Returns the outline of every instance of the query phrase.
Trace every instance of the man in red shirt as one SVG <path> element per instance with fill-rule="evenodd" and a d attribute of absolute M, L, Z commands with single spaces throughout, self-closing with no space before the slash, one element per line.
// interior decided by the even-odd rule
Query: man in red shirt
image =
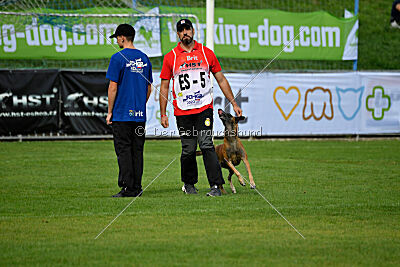
<path fill-rule="evenodd" d="M 161 125 L 166 129 L 169 125 L 166 109 L 170 79 L 174 80 L 172 89 L 174 111 L 182 145 L 181 162 L 181 179 L 184 183 L 182 190 L 187 194 L 198 194 L 195 185 L 198 180 L 198 174 L 196 158 L 197 141 L 202 152 L 204 164 L 211 189 L 207 196 L 220 196 L 221 192 L 218 186 L 224 184 L 222 173 L 215 150 L 212 138 L 213 114 L 213 90 L 210 79 L 210 73 L 212 72 L 225 97 L 230 101 L 237 116 L 242 116 L 242 111 L 235 101 L 231 88 L 223 73 L 220 65 L 213 51 L 193 40 L 194 30 L 191 21 L 187 19 L 183 19 L 177 22 L 177 34 L 181 42 L 171 51 L 165 55 L 161 74 L 160 101 Z"/>

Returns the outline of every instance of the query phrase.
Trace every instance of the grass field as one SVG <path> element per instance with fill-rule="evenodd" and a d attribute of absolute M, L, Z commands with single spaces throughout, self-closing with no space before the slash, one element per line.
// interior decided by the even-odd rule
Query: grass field
<path fill-rule="evenodd" d="M 150 266 L 211 266 L 334 265 L 400 266 L 400 144 L 399 140 L 348 141 L 244 141 L 258 189 L 307 239 L 302 239 L 256 192 L 235 182 L 238 193 L 215 198 L 205 197 L 208 187 L 202 160 L 198 159 L 200 173 L 199 196 L 185 196 L 181 191 L 179 160 L 180 144 L 176 141 L 147 141 L 145 147 L 144 187 L 174 158 L 178 159 L 95 241 L 96 235 L 133 199 L 114 199 L 109 196 L 117 192 L 117 165 L 111 141 L 75 142 L 42 142 L 0 143 L 0 251 L 0 265 L 101 265 Z M 240 165 L 238 170 L 245 174 L 244 166 Z"/>

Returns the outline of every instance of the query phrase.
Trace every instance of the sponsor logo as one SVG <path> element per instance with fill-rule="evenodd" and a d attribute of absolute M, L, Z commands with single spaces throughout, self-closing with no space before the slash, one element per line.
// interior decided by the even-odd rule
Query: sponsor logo
<path fill-rule="evenodd" d="M 329 89 L 325 89 L 321 87 L 314 87 L 316 88 L 306 90 L 305 101 L 303 111 L 303 119 L 306 120 L 313 118 L 317 121 L 321 120 L 324 116 L 328 120 L 332 120 L 334 116 L 332 101 L 332 94 Z"/>
<path fill-rule="evenodd" d="M 63 53 L 67 51 L 69 46 L 100 45 L 108 45 L 110 44 L 105 37 L 110 35 L 118 25 L 116 24 L 99 24 L 99 25 L 91 23 L 86 25 L 80 24 L 75 24 L 68 27 L 56 23 L 44 24 L 39 25 L 37 18 L 32 18 L 32 24 L 25 27 L 25 31 L 19 31 L 15 24 L 6 24 L 0 25 L 4 35 L 3 44 L 4 42 L 3 51 L 6 53 L 11 53 L 16 52 L 18 43 L 17 39 L 24 39 L 27 46 L 32 47 L 42 46 L 47 47 L 54 47 L 54 50 L 59 53 Z M 116 44 L 116 39 L 113 43 Z"/>
<path fill-rule="evenodd" d="M 144 115 L 143 111 L 141 111 L 129 110 L 129 116 L 134 117 L 143 117 Z"/>
<path fill-rule="evenodd" d="M 133 61 L 129 61 L 129 63 L 126 63 L 126 67 L 131 69 L 131 72 L 141 73 L 143 72 L 143 68 L 147 66 L 147 62 L 146 64 L 143 63 L 141 58 L 140 58 Z"/>
<path fill-rule="evenodd" d="M 386 95 L 384 92 L 384 88 L 381 86 L 375 86 L 371 95 L 368 95 L 366 99 L 366 107 L 368 111 L 372 112 L 372 118 L 375 120 L 381 120 L 385 117 L 384 116 L 385 111 L 389 111 L 389 110 L 391 106 L 391 101 L 390 96 Z"/>
<path fill-rule="evenodd" d="M 299 104 L 300 102 L 301 96 L 300 92 L 298 88 L 294 86 L 292 86 L 287 89 L 281 86 L 276 88 L 273 95 L 274 101 L 280 112 L 286 121 L 290 118 L 292 114 Z M 295 100 L 295 104 L 294 102 L 293 100 Z"/>
<path fill-rule="evenodd" d="M 179 67 L 179 69 L 188 68 L 200 67 L 202 62 L 202 60 L 199 62 L 190 62 L 192 63 L 183 62 Z"/>
<path fill-rule="evenodd" d="M 27 109 L 28 108 L 41 108 L 45 107 L 48 108 L 52 106 L 56 101 L 56 97 L 55 93 L 59 90 L 55 87 L 53 90 L 54 94 L 39 94 L 21 95 L 17 95 L 13 94 L 11 90 L 0 94 L 0 108 L 4 110 L 8 108 L 16 109 L 17 108 Z"/>
<path fill-rule="evenodd" d="M 187 56 L 187 61 L 196 60 L 198 60 L 197 56 Z"/>
<path fill-rule="evenodd" d="M 184 103 L 185 101 L 187 105 L 190 105 L 198 103 L 203 97 L 203 95 L 199 92 L 201 91 L 198 91 L 193 94 L 190 94 L 186 95 L 186 96 L 183 100 Z"/>
<path fill-rule="evenodd" d="M 81 92 L 77 92 L 75 93 L 69 94 L 66 98 L 64 105 L 64 108 L 69 109 L 74 109 L 83 108 L 85 107 L 90 109 L 99 107 L 100 108 L 107 108 L 108 106 L 108 97 L 106 96 L 94 96 L 92 97 L 86 96 Z"/>
<path fill-rule="evenodd" d="M 209 127 L 211 124 L 210 118 L 206 118 L 205 123 L 204 121 L 205 126 Z"/>
<path fill-rule="evenodd" d="M 76 93 L 75 93 L 68 95 L 65 102 L 64 107 L 67 108 L 71 107 L 78 108 L 78 103 L 76 103 L 80 100 L 82 100 L 83 94 L 84 93 L 78 92 Z"/>
<path fill-rule="evenodd" d="M 11 90 L 8 91 L 0 94 L 0 101 L 1 107 L 2 109 L 6 109 L 6 104 L 11 98 L 12 94 Z"/>
<path fill-rule="evenodd" d="M 241 24 L 237 25 L 230 23 L 224 23 L 224 18 L 219 16 L 218 23 L 214 23 L 214 40 L 215 44 L 220 45 L 232 46 L 237 47 L 240 52 L 246 52 L 251 50 L 251 44 L 256 44 L 267 47 L 280 47 L 285 46 L 282 52 L 289 53 L 293 53 L 295 49 L 305 47 L 330 49 L 341 47 L 341 41 L 342 31 L 339 26 L 317 26 L 313 24 L 301 26 L 291 25 L 279 25 L 273 24 L 268 18 L 264 18 L 262 22 L 257 25 L 247 24 Z M 172 22 L 167 23 L 170 33 L 170 42 L 175 43 L 177 42 L 176 34 Z M 200 40 L 204 41 L 206 24 L 200 23 Z M 291 42 L 294 38 L 295 40 Z"/>
<path fill-rule="evenodd" d="M 362 97 L 364 90 L 364 86 L 361 87 L 357 89 L 352 88 L 342 89 L 338 87 L 337 86 L 336 90 L 338 97 L 338 106 L 339 110 L 345 119 L 349 121 L 354 119 L 355 117 L 358 113 L 361 107 Z"/>

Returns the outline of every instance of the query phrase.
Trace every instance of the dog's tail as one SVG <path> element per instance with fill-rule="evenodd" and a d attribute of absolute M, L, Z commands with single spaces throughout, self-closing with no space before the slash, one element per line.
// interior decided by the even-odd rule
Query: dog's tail
<path fill-rule="evenodd" d="M 201 156 L 202 155 L 202 151 L 196 151 L 196 156 Z"/>

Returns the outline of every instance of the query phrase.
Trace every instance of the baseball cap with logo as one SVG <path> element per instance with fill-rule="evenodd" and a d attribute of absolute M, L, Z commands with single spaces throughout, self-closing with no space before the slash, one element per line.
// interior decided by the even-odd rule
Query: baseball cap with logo
<path fill-rule="evenodd" d="M 120 24 L 116 29 L 114 34 L 109 37 L 110 39 L 119 36 L 123 35 L 124 36 L 135 36 L 135 30 L 131 25 L 127 24 Z"/>
<path fill-rule="evenodd" d="M 190 27 L 188 28 L 193 28 L 192 22 L 190 20 L 186 19 L 182 19 L 178 21 L 176 27 L 177 25 L 177 31 L 180 32 L 185 28 Z"/>

